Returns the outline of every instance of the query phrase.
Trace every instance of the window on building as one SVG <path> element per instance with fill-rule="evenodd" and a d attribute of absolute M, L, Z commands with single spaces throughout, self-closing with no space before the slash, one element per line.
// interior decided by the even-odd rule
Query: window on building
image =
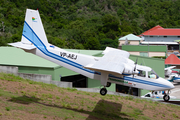
<path fill-rule="evenodd" d="M 148 52 L 140 52 L 140 56 L 143 56 L 148 57 Z"/>
<path fill-rule="evenodd" d="M 166 38 L 168 36 L 163 36 Z"/>

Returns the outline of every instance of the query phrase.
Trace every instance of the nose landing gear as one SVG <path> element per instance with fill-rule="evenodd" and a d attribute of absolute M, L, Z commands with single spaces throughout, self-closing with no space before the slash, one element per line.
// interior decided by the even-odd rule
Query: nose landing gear
<path fill-rule="evenodd" d="M 170 97 L 169 95 L 170 91 L 169 89 L 167 95 L 165 92 L 165 95 L 163 97 L 164 101 L 167 102 L 169 101 Z"/>
<path fill-rule="evenodd" d="M 166 93 L 163 97 L 164 101 L 167 102 L 168 102 L 170 98 L 168 94 L 167 96 Z"/>

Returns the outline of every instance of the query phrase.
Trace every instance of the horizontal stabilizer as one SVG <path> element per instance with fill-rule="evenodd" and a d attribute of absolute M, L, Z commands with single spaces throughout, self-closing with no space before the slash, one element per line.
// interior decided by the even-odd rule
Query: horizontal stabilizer
<path fill-rule="evenodd" d="M 14 43 L 8 43 L 9 45 L 19 48 L 27 50 L 31 50 L 37 48 L 33 45 L 25 44 L 21 42 L 18 42 Z"/>

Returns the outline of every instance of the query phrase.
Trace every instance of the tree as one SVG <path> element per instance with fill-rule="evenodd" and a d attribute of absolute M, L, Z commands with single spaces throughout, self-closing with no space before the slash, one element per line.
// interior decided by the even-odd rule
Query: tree
<path fill-rule="evenodd" d="M 87 41 L 86 46 L 85 44 L 86 48 L 86 49 L 95 50 L 101 49 L 100 48 L 100 44 L 98 40 L 94 37 L 90 37 Z"/>

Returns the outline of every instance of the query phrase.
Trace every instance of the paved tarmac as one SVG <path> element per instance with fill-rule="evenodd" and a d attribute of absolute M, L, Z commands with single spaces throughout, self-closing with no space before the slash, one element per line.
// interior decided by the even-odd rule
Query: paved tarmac
<path fill-rule="evenodd" d="M 178 99 L 180 99 L 180 82 L 177 83 L 173 82 L 173 83 L 175 87 L 175 88 L 171 90 L 170 96 L 174 96 Z"/>

